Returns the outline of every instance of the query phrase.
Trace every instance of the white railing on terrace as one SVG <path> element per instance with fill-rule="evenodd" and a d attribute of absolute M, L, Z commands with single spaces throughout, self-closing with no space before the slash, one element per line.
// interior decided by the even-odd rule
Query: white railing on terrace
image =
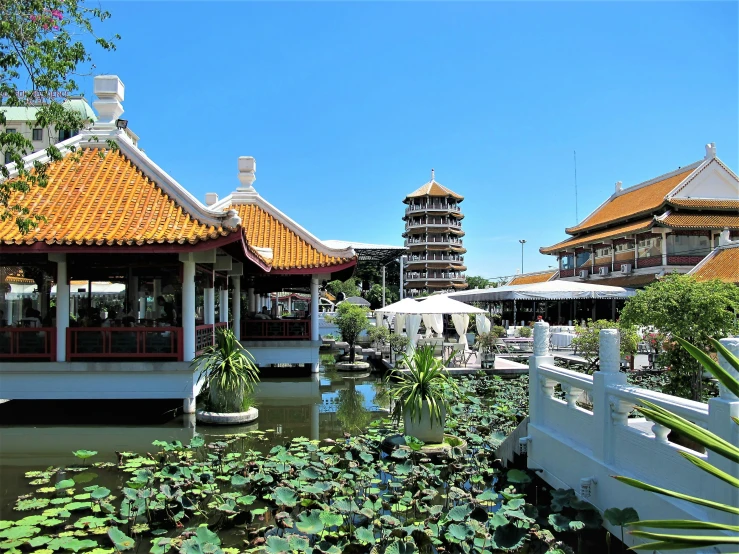
<path fill-rule="evenodd" d="M 436 243 L 446 244 L 447 243 L 458 244 L 462 244 L 462 240 L 458 238 L 454 237 L 442 237 L 430 236 L 425 238 L 410 238 L 405 241 L 406 245 L 407 246 L 411 244 Z"/>
<path fill-rule="evenodd" d="M 450 255 L 446 254 L 428 254 L 430 255 L 416 256 L 408 256 L 407 259 L 408 263 L 422 261 L 420 262 L 433 261 L 450 261 L 463 262 L 465 258 L 461 255 L 455 254 Z"/>
<path fill-rule="evenodd" d="M 702 471 L 679 454 L 686 450 L 739 479 L 739 467 L 712 452 L 692 449 L 701 447 L 677 444 L 669 435 L 671 430 L 642 417 L 628 417 L 643 399 L 670 410 L 734 444 L 739 444 L 739 427 L 731 421 L 730 416 L 739 416 L 739 399 L 722 387 L 719 398 L 711 398 L 707 404 L 659 393 L 627 384 L 627 375 L 619 371 L 620 357 L 619 333 L 615 330 L 600 330 L 600 369 L 591 376 L 554 366 L 554 360 L 549 351 L 549 325 L 543 322 L 534 325 L 534 353 L 530 359 L 530 412 L 526 442 L 529 468 L 543 470 L 541 475 L 551 486 L 570 488 L 600 509 L 634 507 L 642 519 L 690 519 L 739 525 L 739 516 L 704 508 L 664 496 L 645 492 L 616 481 L 611 475 L 622 475 L 639 479 L 656 486 L 734 506 L 739 505 L 739 490 Z M 720 341 L 733 352 L 739 355 L 739 337 Z M 727 361 L 720 357 L 721 366 L 736 374 Z M 634 537 L 626 535 L 628 545 L 636 544 Z M 557 388 L 564 394 L 564 399 L 557 398 Z M 611 532 L 619 532 L 619 528 L 610 528 Z"/>
<path fill-rule="evenodd" d="M 442 227 L 450 227 L 461 228 L 462 226 L 458 220 L 448 219 L 447 220 L 436 218 L 437 219 L 415 220 L 411 220 L 406 223 L 405 229 L 408 230 L 411 228 L 418 227 L 437 226 Z"/>
<path fill-rule="evenodd" d="M 414 204 L 409 205 L 405 210 L 406 214 L 413 212 L 421 211 L 426 210 L 446 210 L 458 212 L 460 210 L 459 206 L 455 204 L 439 203 L 431 202 L 433 203 L 426 203 L 418 205 Z"/>
<path fill-rule="evenodd" d="M 421 279 L 428 280 L 435 280 L 464 279 L 466 274 L 459 272 L 432 272 L 428 273 L 412 272 L 407 272 L 406 275 L 408 280 L 417 280 Z"/>

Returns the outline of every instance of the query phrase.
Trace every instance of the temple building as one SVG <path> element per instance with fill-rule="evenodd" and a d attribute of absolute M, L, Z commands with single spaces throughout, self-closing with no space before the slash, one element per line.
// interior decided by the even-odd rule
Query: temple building
<path fill-rule="evenodd" d="M 406 296 L 413 297 L 431 292 L 461 290 L 467 287 L 465 276 L 463 236 L 462 223 L 463 216 L 460 205 L 465 198 L 435 181 L 432 169 L 431 180 L 407 196 L 403 201 L 406 206 L 403 218 L 405 222 L 405 245 L 409 251 L 402 285 Z"/>
<path fill-rule="evenodd" d="M 689 273 L 717 247 L 722 232 L 728 241 L 739 236 L 739 177 L 717 157 L 715 143 L 707 144 L 704 159 L 636 185 L 624 189 L 619 181 L 612 195 L 579 224 L 565 230 L 571 237 L 553 245 L 540 248 L 541 253 L 557 256 L 559 270 L 557 279 L 588 280 L 598 284 L 631 287 L 643 287 L 669 272 Z M 733 276 L 721 275 L 735 281 L 739 271 L 739 266 L 733 266 Z M 541 280 L 552 279 L 545 273 L 541 273 Z"/>
<path fill-rule="evenodd" d="M 262 197 L 255 188 L 256 163 L 253 157 L 239 157 L 236 189 L 219 200 L 215 193 L 206 194 L 206 204 L 200 202 L 137 147 L 135 135 L 116 124 L 123 112 L 124 87 L 116 75 L 95 77 L 97 118 L 91 126 L 57 145 L 65 157 L 49 164 L 47 188 L 12 193 L 9 202 L 46 217 L 36 228 L 23 235 L 12 218 L 0 222 L 0 389 L 6 399 L 182 398 L 186 412 L 192 412 L 199 389 L 190 361 L 213 341 L 217 328 L 231 328 L 267 376 L 274 366 L 292 365 L 318 371 L 320 286 L 323 281 L 350 278 L 358 261 L 352 248 L 331 248 Z M 279 309 L 270 299 L 276 292 L 302 292 L 310 300 Z M 43 149 L 23 159 L 28 166 L 49 160 Z M 11 180 L 18 172 L 10 163 Z"/>

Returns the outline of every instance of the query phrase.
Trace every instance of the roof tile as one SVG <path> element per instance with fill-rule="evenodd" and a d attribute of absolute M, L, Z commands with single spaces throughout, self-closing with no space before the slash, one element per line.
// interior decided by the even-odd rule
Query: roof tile
<path fill-rule="evenodd" d="M 705 281 L 714 279 L 718 279 L 725 282 L 735 283 L 739 284 L 739 247 L 731 247 L 729 248 L 719 248 L 708 258 L 698 266 L 692 274 L 698 281 Z"/>
<path fill-rule="evenodd" d="M 673 198 L 667 201 L 671 206 L 680 207 L 701 209 L 730 210 L 739 210 L 739 199 L 724 199 L 688 198 Z"/>
<path fill-rule="evenodd" d="M 719 214 L 703 213 L 669 213 L 664 217 L 657 220 L 658 225 L 679 229 L 722 229 L 726 228 L 733 229 L 739 229 L 739 213 L 735 214 L 717 213 Z"/>
<path fill-rule="evenodd" d="M 193 218 L 155 183 L 147 177 L 119 150 L 115 151 L 92 148 L 68 154 L 63 160 L 51 163 L 48 169 L 49 182 L 45 189 L 35 189 L 28 193 L 13 192 L 8 204 L 17 204 L 45 217 L 46 221 L 25 235 L 21 234 L 14 220 L 0 221 L 0 241 L 5 244 L 28 245 L 38 242 L 72 245 L 135 245 L 173 243 L 194 243 L 227 235 L 228 231 L 221 228 L 203 224 Z"/>
<path fill-rule="evenodd" d="M 507 285 L 515 285 L 534 284 L 548 281 L 559 272 L 555 270 L 556 271 L 542 272 L 529 274 L 525 274 L 514 277 Z"/>
<path fill-rule="evenodd" d="M 461 201 L 465 198 L 437 182 L 432 180 L 419 188 L 415 191 L 409 194 L 406 198 L 411 198 L 427 196 L 440 197 L 446 197 L 450 196 L 460 201 Z"/>
<path fill-rule="evenodd" d="M 643 220 L 598 232 L 588 234 L 578 237 L 571 238 L 549 247 L 543 247 L 539 249 L 542 254 L 553 254 L 563 250 L 569 249 L 574 247 L 624 235 L 632 234 L 632 233 L 649 229 L 654 222 L 654 218 L 648 218 Z"/>

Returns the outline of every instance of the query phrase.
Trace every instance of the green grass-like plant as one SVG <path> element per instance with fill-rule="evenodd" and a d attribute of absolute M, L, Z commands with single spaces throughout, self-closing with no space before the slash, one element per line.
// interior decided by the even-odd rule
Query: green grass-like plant
<path fill-rule="evenodd" d="M 396 401 L 393 410 L 393 418 L 397 421 L 401 420 L 405 411 L 409 413 L 411 420 L 421 422 L 424 406 L 428 406 L 432 427 L 435 421 L 443 425 L 443 414 L 449 411 L 450 399 L 459 397 L 461 393 L 457 384 L 449 374 L 446 369 L 447 362 L 434 356 L 434 347 L 429 345 L 415 349 L 411 356 L 404 355 L 400 365 L 409 368 L 404 372 L 396 372 L 391 375 L 396 379 L 388 383 L 389 392 Z"/>
<path fill-rule="evenodd" d="M 641 520 L 626 524 L 635 527 L 686 530 L 728 531 L 729 534 L 688 535 L 667 533 L 657 533 L 638 530 L 630 532 L 635 536 L 653 541 L 631 547 L 635 550 L 650 550 L 695 549 L 728 544 L 739 545 L 739 526 L 688 520 Z M 643 406 L 637 406 L 637 410 L 649 419 L 686 437 L 734 463 L 739 465 L 739 446 L 732 444 L 709 431 L 657 405 L 647 401 L 642 401 Z M 613 476 L 617 480 L 631 486 L 739 516 L 739 507 L 723 504 L 699 497 L 695 497 L 651 485 L 635 479 L 622 476 Z M 680 338 L 676 338 L 677 342 L 725 387 L 735 395 L 739 395 L 739 381 L 702 350 Z M 739 488 L 739 479 L 719 469 L 702 459 L 688 452 L 680 451 L 679 454 L 704 471 L 723 481 L 730 486 Z M 716 340 L 712 338 L 709 343 L 735 368 L 739 371 L 739 359 Z M 732 418 L 734 422 L 739 425 L 739 420 Z"/>
<path fill-rule="evenodd" d="M 226 413 L 240 412 L 244 410 L 244 398 L 253 392 L 255 383 L 259 382 L 259 372 L 254 357 L 247 351 L 243 347 L 230 329 L 216 329 L 215 344 L 205 348 L 203 352 L 193 360 L 192 365 L 199 373 L 198 378 L 203 378 L 207 387 L 210 409 L 217 412 Z"/>

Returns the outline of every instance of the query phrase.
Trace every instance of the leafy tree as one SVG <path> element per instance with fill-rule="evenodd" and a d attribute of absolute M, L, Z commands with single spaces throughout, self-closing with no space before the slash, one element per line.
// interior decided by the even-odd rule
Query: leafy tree
<path fill-rule="evenodd" d="M 83 115 L 66 108 L 55 99 L 59 93 L 75 93 L 78 89 L 76 78 L 90 65 L 91 56 L 81 38 L 91 35 L 95 44 L 105 50 L 115 49 L 115 43 L 120 37 L 116 35 L 108 40 L 95 35 L 93 25 L 110 17 L 108 12 L 95 7 L 85 7 L 82 0 L 3 0 L 0 4 L 0 106 L 36 107 L 35 125 L 42 128 L 73 131 L 84 127 Z M 0 166 L 0 220 L 14 219 L 21 232 L 26 233 L 43 221 L 43 214 L 33 214 L 26 208 L 10 202 L 13 192 L 27 192 L 34 186 L 45 187 L 48 182 L 48 163 L 35 162 L 31 168 L 25 169 L 22 157 L 33 152 L 33 142 L 21 133 L 7 131 L 5 114 L 0 109 L 0 147 L 19 168 L 17 178 L 9 181 L 10 172 L 4 164 Z M 52 145 L 47 150 L 51 162 L 63 158 L 58 148 Z"/>
<path fill-rule="evenodd" d="M 355 344 L 358 337 L 361 332 L 368 328 L 369 324 L 367 316 L 368 311 L 366 307 L 355 305 L 347 302 L 343 302 L 338 305 L 336 314 L 332 319 L 339 329 L 343 340 L 349 344 L 350 348 L 350 362 L 353 363 L 355 359 Z"/>
<path fill-rule="evenodd" d="M 572 346 L 576 349 L 577 353 L 587 360 L 589 363 L 588 371 L 594 370 L 599 358 L 599 352 L 600 330 L 605 329 L 618 329 L 620 335 L 621 357 L 631 356 L 636 352 L 639 342 L 639 338 L 635 326 L 622 322 L 615 322 L 607 320 L 600 320 L 594 321 L 589 318 L 585 326 L 575 325 L 575 332 L 576 336 L 572 341 Z"/>
<path fill-rule="evenodd" d="M 700 282 L 687 275 L 672 274 L 649 286 L 627 301 L 621 313 L 621 322 L 641 326 L 652 325 L 673 340 L 678 336 L 707 352 L 711 346 L 709 337 L 720 338 L 739 332 L 737 313 L 739 309 L 739 287 L 716 280 Z M 662 392 L 696 400 L 702 400 L 703 390 L 701 366 L 693 357 L 675 343 L 670 343 L 662 356 L 669 368 L 670 380 Z"/>
<path fill-rule="evenodd" d="M 487 288 L 490 284 L 489 280 L 481 276 L 469 276 L 469 274 L 466 278 L 466 282 L 469 289 L 483 289 Z"/>
<path fill-rule="evenodd" d="M 345 281 L 335 280 L 328 283 L 326 287 L 327 291 L 333 295 L 333 296 L 338 298 L 340 293 L 344 293 L 346 297 L 355 296 L 360 296 L 361 290 L 357 284 L 357 280 L 354 276 Z"/>
<path fill-rule="evenodd" d="M 378 284 L 373 284 L 366 295 L 366 299 L 370 302 L 372 310 L 382 307 L 382 287 Z M 395 302 L 399 299 L 397 293 L 386 288 L 385 295 L 386 304 L 390 304 Z"/>

